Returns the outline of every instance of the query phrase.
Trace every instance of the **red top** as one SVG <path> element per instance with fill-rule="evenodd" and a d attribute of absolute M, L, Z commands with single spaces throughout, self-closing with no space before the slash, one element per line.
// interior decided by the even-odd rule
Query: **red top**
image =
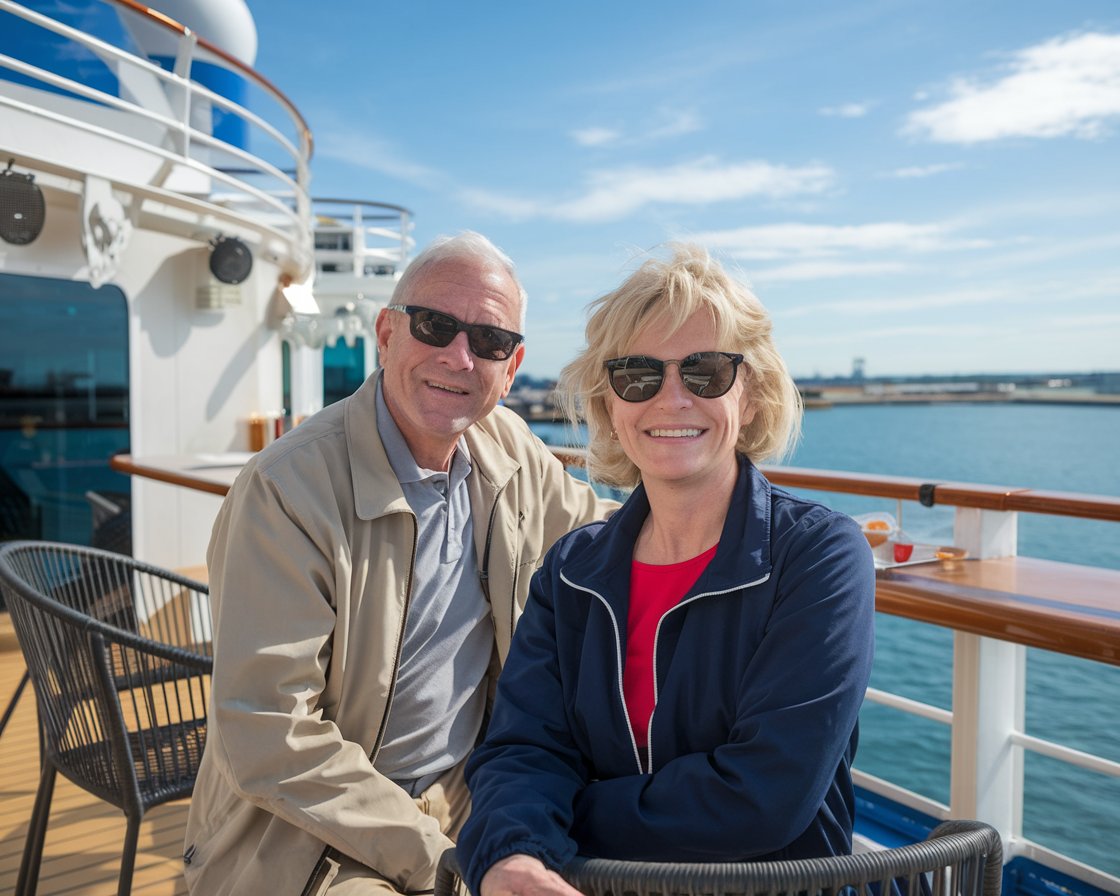
<path fill-rule="evenodd" d="M 654 565 L 632 561 L 630 597 L 627 621 L 627 644 L 623 681 L 623 688 L 626 706 L 638 747 L 644 750 L 648 745 L 648 726 L 655 704 L 655 679 L 653 667 L 653 652 L 657 626 L 662 616 L 679 602 L 697 580 L 717 551 L 718 544 L 702 554 L 683 562 L 666 565 Z"/>

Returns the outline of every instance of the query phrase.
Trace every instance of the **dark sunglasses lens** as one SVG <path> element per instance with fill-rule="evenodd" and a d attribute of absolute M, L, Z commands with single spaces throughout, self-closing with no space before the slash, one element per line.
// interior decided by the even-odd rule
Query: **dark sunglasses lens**
<path fill-rule="evenodd" d="M 731 358 L 717 352 L 704 352 L 692 355 L 682 361 L 680 367 L 682 379 L 687 389 L 699 397 L 718 397 L 726 393 L 734 382 L 736 368 L 735 362 Z"/>
<path fill-rule="evenodd" d="M 444 347 L 450 344 L 458 333 L 458 322 L 449 316 L 426 310 L 414 311 L 410 316 L 410 331 L 414 338 L 426 344 L 437 347 Z"/>
<path fill-rule="evenodd" d="M 470 347 L 475 354 L 484 359 L 493 360 L 504 360 L 510 357 L 515 349 L 518 341 L 512 332 L 483 325 L 472 325 L 467 328 Z"/>
<path fill-rule="evenodd" d="M 622 365 L 610 371 L 610 379 L 612 387 L 617 395 L 625 401 L 638 402 L 649 400 L 660 390 L 664 375 L 661 363 L 646 357 L 636 356 L 622 359 Z"/>

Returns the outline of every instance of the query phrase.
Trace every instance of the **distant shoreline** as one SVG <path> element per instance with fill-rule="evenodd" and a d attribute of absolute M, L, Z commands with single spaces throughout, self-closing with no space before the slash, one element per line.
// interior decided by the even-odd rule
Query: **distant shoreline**
<path fill-rule="evenodd" d="M 1120 394 L 1080 392 L 1076 391 L 1051 393 L 1023 391 L 986 391 L 906 392 L 885 390 L 881 392 L 870 392 L 853 389 L 822 390 L 804 390 L 802 397 L 806 409 L 824 409 L 835 407 L 861 405 L 906 404 L 985 403 L 1116 407 L 1120 408 Z"/>
<path fill-rule="evenodd" d="M 908 393 L 886 392 L 880 394 L 868 393 L 853 388 L 807 390 L 802 395 L 805 410 L 822 410 L 850 406 L 885 405 L 927 405 L 961 403 L 984 404 L 1021 404 L 1107 407 L 1120 408 L 1120 394 L 1101 394 L 1093 393 L 1057 394 L 988 391 L 980 392 L 928 392 Z M 559 410 L 546 406 L 536 406 L 529 409 L 512 402 L 509 407 L 528 421 L 562 423 L 566 420 Z"/>
<path fill-rule="evenodd" d="M 923 405 L 961 403 L 982 403 L 1120 407 L 1120 370 L 1088 373 L 990 374 L 865 378 L 794 378 L 807 410 L 860 405 Z M 520 377 L 504 403 L 524 418 L 533 422 L 563 422 L 563 416 L 554 403 L 555 380 Z"/>

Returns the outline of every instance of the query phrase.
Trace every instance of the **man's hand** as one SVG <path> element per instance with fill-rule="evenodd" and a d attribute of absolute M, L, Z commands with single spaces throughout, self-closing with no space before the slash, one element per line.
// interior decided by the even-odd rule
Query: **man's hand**
<path fill-rule="evenodd" d="M 482 879 L 479 896 L 581 896 L 580 892 L 565 882 L 559 874 L 546 868 L 540 860 L 526 855 L 516 854 L 507 857 L 491 866 Z"/>

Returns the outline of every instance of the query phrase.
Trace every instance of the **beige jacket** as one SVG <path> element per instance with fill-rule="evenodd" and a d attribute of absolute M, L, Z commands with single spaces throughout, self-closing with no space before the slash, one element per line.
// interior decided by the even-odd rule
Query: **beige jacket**
<path fill-rule="evenodd" d="M 185 842 L 185 875 L 192 894 L 302 894 L 328 845 L 376 870 L 406 892 L 431 888 L 439 855 L 450 844 L 433 819 L 421 813 L 411 797 L 373 768 L 390 709 L 410 591 L 417 525 L 386 457 L 375 423 L 375 390 L 372 376 L 353 396 L 320 412 L 255 457 L 241 474 L 217 517 L 208 555 L 213 604 L 215 656 L 207 746 L 192 799 Z M 498 658 L 503 661 L 533 573 L 556 538 L 576 526 L 605 516 L 615 507 L 572 478 L 517 416 L 500 407 L 465 434 L 473 467 L 468 483 L 479 567 L 491 602 Z"/>

